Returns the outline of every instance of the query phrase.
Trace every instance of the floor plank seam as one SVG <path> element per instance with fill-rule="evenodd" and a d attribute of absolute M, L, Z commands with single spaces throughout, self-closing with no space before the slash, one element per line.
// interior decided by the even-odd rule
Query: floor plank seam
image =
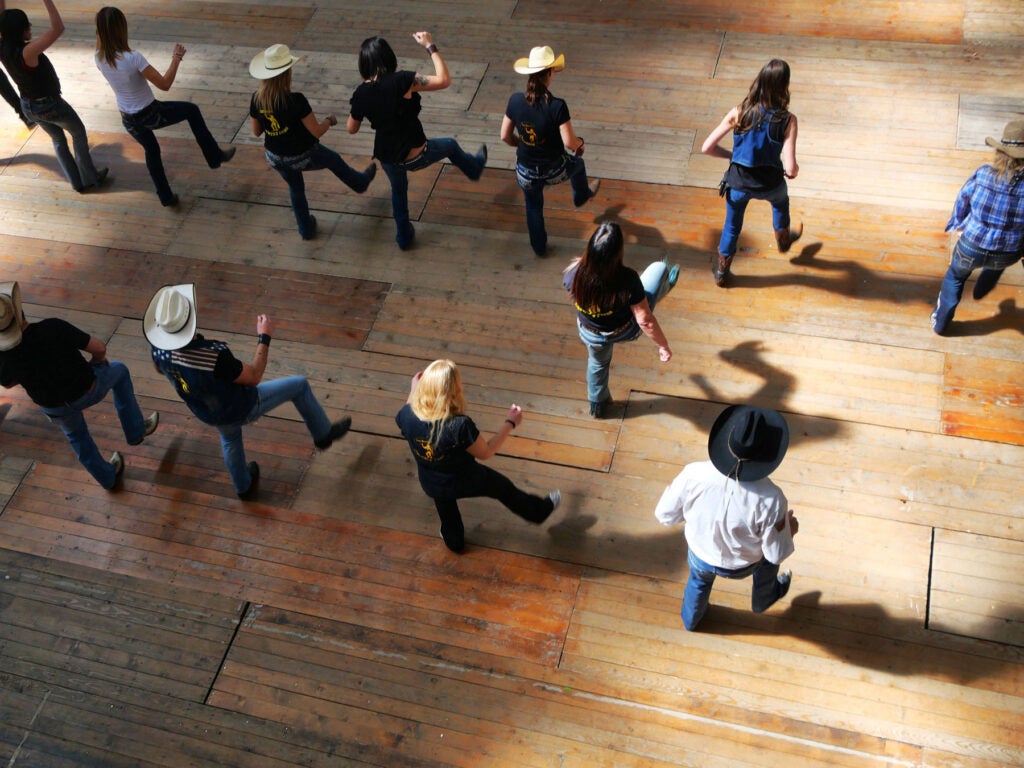
<path fill-rule="evenodd" d="M 218 680 L 224 670 L 228 657 L 232 651 L 236 640 L 244 624 L 253 605 L 252 601 L 245 601 L 241 608 L 233 631 L 231 637 L 226 644 L 222 657 L 211 680 L 210 684 L 202 700 L 203 705 L 211 706 L 210 699 L 217 685 Z"/>

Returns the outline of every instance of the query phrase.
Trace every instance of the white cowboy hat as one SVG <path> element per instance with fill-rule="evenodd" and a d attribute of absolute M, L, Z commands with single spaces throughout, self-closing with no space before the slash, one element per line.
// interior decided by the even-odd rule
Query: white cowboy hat
<path fill-rule="evenodd" d="M 153 347 L 163 350 L 175 350 L 187 346 L 195 336 L 197 325 L 195 290 L 194 284 L 183 284 L 172 286 L 164 286 L 155 294 L 146 311 L 143 322 L 144 335 Z"/>
<path fill-rule="evenodd" d="M 19 282 L 10 282 L 0 283 L 0 351 L 10 350 L 18 346 L 22 339 L 22 307 Z"/>
<path fill-rule="evenodd" d="M 250 73 L 254 78 L 263 80 L 272 78 L 283 73 L 306 57 L 302 56 L 293 56 L 288 46 L 283 44 L 274 44 L 255 56 L 250 63 L 249 68 Z"/>
<path fill-rule="evenodd" d="M 532 48 L 528 57 L 517 59 L 514 63 L 514 70 L 520 74 L 532 74 L 548 69 L 559 71 L 563 70 L 565 66 L 565 57 L 562 53 L 556 58 L 552 48 L 548 46 L 541 46 Z"/>

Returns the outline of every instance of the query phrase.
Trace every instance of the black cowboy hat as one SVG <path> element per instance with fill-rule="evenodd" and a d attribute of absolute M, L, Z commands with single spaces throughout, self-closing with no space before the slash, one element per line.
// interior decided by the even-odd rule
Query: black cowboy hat
<path fill-rule="evenodd" d="M 709 457 L 716 469 L 724 475 L 742 481 L 754 481 L 766 477 L 779 466 L 787 450 L 789 442 L 789 430 L 785 420 L 781 414 L 773 409 L 742 405 L 731 405 L 719 415 L 711 429 L 708 444 Z"/>

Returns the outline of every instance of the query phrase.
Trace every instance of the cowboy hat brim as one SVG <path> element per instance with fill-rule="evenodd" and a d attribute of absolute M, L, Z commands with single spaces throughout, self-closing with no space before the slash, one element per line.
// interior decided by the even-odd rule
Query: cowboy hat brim
<path fill-rule="evenodd" d="M 758 480 L 768 476 L 780 465 L 788 449 L 789 437 L 788 426 L 782 414 L 772 409 L 743 405 L 731 405 L 719 415 L 710 431 L 708 445 L 709 458 L 720 474 L 746 482 Z M 760 458 L 741 461 L 730 451 L 729 440 L 732 432 L 748 414 L 753 411 L 764 417 L 767 453 Z"/>
<path fill-rule="evenodd" d="M 265 52 L 260 52 L 250 61 L 249 70 L 251 76 L 257 79 L 264 80 L 271 79 L 287 71 L 297 63 L 305 59 L 304 55 L 296 56 L 292 56 L 289 62 L 283 65 L 271 69 L 266 66 L 265 59 Z"/>
<path fill-rule="evenodd" d="M 985 139 L 987 145 L 1015 159 L 1024 159 L 1024 146 L 1006 145 L 1001 140 L 989 137 Z"/>
<path fill-rule="evenodd" d="M 551 64 L 544 66 L 530 66 L 528 57 L 517 59 L 514 63 L 513 67 L 516 72 L 520 74 L 532 74 L 543 71 L 550 68 L 554 71 L 562 71 L 565 67 L 565 53 L 558 55 Z"/>
<path fill-rule="evenodd" d="M 144 334 L 147 340 L 155 348 L 169 351 L 183 348 L 189 344 L 195 336 L 197 328 L 197 311 L 194 284 L 182 284 L 173 286 L 164 286 L 154 294 L 144 316 L 143 325 Z M 158 299 L 165 289 L 170 289 L 181 294 L 189 302 L 189 318 L 183 327 L 174 333 L 169 333 L 158 325 L 156 321 L 156 307 Z"/>
<path fill-rule="evenodd" d="M 13 315 L 10 321 L 0 333 L 0 351 L 8 351 L 18 346 L 22 339 L 22 316 L 23 312 L 20 291 L 20 284 L 16 281 L 0 283 L 0 295 L 9 299 Z"/>

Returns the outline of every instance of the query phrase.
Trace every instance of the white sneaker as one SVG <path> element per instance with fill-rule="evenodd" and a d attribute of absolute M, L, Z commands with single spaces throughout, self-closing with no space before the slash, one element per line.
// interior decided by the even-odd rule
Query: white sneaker
<path fill-rule="evenodd" d="M 555 489 L 548 494 L 548 499 L 552 501 L 553 506 L 551 511 L 553 512 L 559 508 L 561 501 L 561 494 L 559 489 Z"/>

